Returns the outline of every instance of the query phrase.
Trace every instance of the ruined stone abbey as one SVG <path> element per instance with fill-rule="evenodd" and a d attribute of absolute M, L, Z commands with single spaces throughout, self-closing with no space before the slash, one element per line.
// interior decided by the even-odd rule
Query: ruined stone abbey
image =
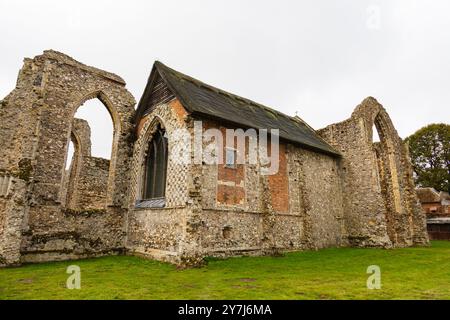
<path fill-rule="evenodd" d="M 401 247 L 428 244 L 425 219 L 417 199 L 407 147 L 398 135 L 385 109 L 372 97 L 364 99 L 348 119 L 316 131 L 298 117 L 293 117 L 206 84 L 172 69 L 159 62 L 155 62 L 143 94 L 136 108 L 134 98 L 126 89 L 124 80 L 117 75 L 85 65 L 61 53 L 49 50 L 32 59 L 25 59 L 14 90 L 0 102 L 0 265 L 6 266 L 24 263 L 72 259 L 113 254 L 135 254 L 182 265 L 198 265 L 205 256 L 262 255 L 287 251 L 347 246 L 358 247 Z M 224 132 L 227 128 L 279 129 L 278 172 L 270 175 L 262 174 L 258 164 L 211 164 L 204 162 L 180 163 L 175 160 L 175 130 L 182 129 L 194 134 L 196 120 L 201 122 L 203 131 L 213 128 Z M 74 118 L 77 109 L 88 99 L 99 99 L 110 113 L 114 128 L 111 160 L 91 156 L 90 128 L 86 121 Z M 75 145 L 75 151 L 70 167 L 66 168 L 69 141 Z M 374 124 L 381 141 L 373 143 Z"/>

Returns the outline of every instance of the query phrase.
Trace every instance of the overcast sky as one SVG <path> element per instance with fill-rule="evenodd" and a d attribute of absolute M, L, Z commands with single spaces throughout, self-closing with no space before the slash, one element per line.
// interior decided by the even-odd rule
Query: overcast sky
<path fill-rule="evenodd" d="M 53 49 L 66 53 L 81 62 L 116 73 L 126 80 L 128 88 L 139 101 L 153 63 L 157 59 L 173 68 L 213 85 L 272 107 L 290 115 L 297 114 L 316 129 L 348 118 L 356 105 L 368 96 L 374 96 L 388 111 L 401 137 L 405 137 L 425 125 L 434 122 L 450 123 L 450 1 L 339 0 L 281 1 L 210 0 L 206 1 L 93 0 L 87 1 L 42 1 L 0 0 L 0 98 L 13 89 L 24 57 L 34 57 L 46 49 Z M 93 124 L 94 155 L 109 157 L 111 139 L 105 126 L 98 120 Z M 99 119 L 108 115 L 94 104 L 83 108 L 82 118 Z"/>

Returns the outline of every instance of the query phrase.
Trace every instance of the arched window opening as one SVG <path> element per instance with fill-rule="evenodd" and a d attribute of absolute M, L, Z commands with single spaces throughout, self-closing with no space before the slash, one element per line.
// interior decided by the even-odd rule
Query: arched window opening
<path fill-rule="evenodd" d="M 107 159 L 111 159 L 111 155 L 113 132 L 113 124 L 111 116 L 104 104 L 98 99 L 90 99 L 83 104 L 77 111 L 75 115 L 75 118 L 87 120 L 91 133 L 91 148 L 92 156 Z"/>
<path fill-rule="evenodd" d="M 381 176 L 384 175 L 384 169 L 382 157 L 383 149 L 383 144 L 380 137 L 381 135 L 381 129 L 379 115 L 377 115 L 372 126 L 372 143 L 374 150 L 374 154 L 375 166 L 373 174 L 374 184 L 374 190 L 381 192 Z"/>
<path fill-rule="evenodd" d="M 66 208 L 76 210 L 104 209 L 107 205 L 110 164 L 113 136 L 114 131 L 112 118 L 105 105 L 98 99 L 90 99 L 79 107 L 72 121 L 72 128 L 68 144 L 68 148 L 65 167 L 66 171 L 63 181 L 63 188 L 62 199 Z"/>
<path fill-rule="evenodd" d="M 372 141 L 373 143 L 380 142 L 380 139 L 378 130 L 375 124 L 374 124 L 372 128 Z"/>
<path fill-rule="evenodd" d="M 75 145 L 71 139 L 69 142 L 66 161 L 65 168 L 63 175 L 61 201 L 62 205 L 67 207 L 67 204 L 69 200 L 67 199 L 68 195 L 71 192 L 69 191 L 70 185 L 70 179 L 71 173 L 73 169 L 72 164 L 73 166 L 74 161 L 73 159 L 75 155 Z"/>
<path fill-rule="evenodd" d="M 69 170 L 72 163 L 75 150 L 73 142 L 70 140 L 69 142 L 67 158 L 66 162 L 66 166 L 65 167 L 66 171 Z"/>
<path fill-rule="evenodd" d="M 148 200 L 162 198 L 165 196 L 166 175 L 167 170 L 168 150 L 168 141 L 166 131 L 162 128 L 159 125 L 148 144 L 145 162 L 144 184 L 142 196 L 144 200 Z"/>

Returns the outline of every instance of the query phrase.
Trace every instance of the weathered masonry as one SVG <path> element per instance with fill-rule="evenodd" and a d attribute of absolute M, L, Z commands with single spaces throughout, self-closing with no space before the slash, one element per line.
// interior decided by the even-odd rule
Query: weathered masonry
<path fill-rule="evenodd" d="M 428 244 L 425 219 L 415 194 L 407 147 L 399 137 L 385 109 L 373 98 L 366 98 L 346 121 L 315 131 L 298 117 L 291 117 L 272 109 L 208 85 L 156 62 L 136 111 L 134 99 L 125 87 L 125 82 L 117 75 L 84 65 L 59 52 L 47 51 L 33 59 L 26 59 L 15 88 L 0 104 L 0 265 L 17 265 L 22 263 L 80 258 L 110 254 L 136 254 L 184 265 L 200 265 L 204 256 L 259 255 L 284 251 L 343 246 L 370 246 L 393 247 Z M 181 163 L 176 159 L 177 131 L 183 130 L 194 136 L 196 121 L 201 121 L 200 131 L 204 133 L 211 128 L 223 133 L 227 129 L 280 129 L 278 171 L 272 175 L 262 175 L 259 164 L 238 164 L 233 162 L 237 154 L 223 146 L 215 145 L 232 163 L 212 164 L 201 162 Z M 77 108 L 87 100 L 98 98 L 110 113 L 114 128 L 111 161 L 91 156 L 90 127 L 85 120 L 73 118 Z M 75 151 L 70 167 L 66 171 L 67 151 L 70 140 L 75 145 Z M 372 143 L 373 124 L 378 131 L 380 142 Z M 196 158 L 192 150 L 188 158 Z"/>
<path fill-rule="evenodd" d="M 133 121 L 135 100 L 125 88 L 125 82 L 118 76 L 98 69 L 86 66 L 58 52 L 46 51 L 43 55 L 30 59 L 26 59 L 18 77 L 16 88 L 0 104 L 0 175 L 10 182 L 7 191 L 0 196 L 0 260 L 5 264 L 79 258 L 87 256 L 123 252 L 126 231 L 124 225 L 128 202 L 128 191 L 134 127 Z M 110 112 L 114 126 L 113 149 L 110 163 L 90 157 L 89 128 L 85 122 L 74 119 L 75 112 L 87 99 L 98 98 Z M 65 171 L 68 143 L 74 140 L 75 154 L 69 178 Z M 97 190 L 98 195 L 90 191 Z"/>

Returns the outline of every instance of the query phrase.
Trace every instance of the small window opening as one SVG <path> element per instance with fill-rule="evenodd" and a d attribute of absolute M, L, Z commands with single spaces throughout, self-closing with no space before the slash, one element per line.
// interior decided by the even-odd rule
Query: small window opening
<path fill-rule="evenodd" d="M 376 128 L 375 123 L 372 128 L 372 133 L 373 131 L 372 137 L 373 137 L 372 141 L 373 143 L 380 142 L 380 139 L 377 127 Z"/>
<path fill-rule="evenodd" d="M 225 158 L 225 167 L 230 168 L 235 168 L 236 166 L 237 150 L 232 148 L 226 148 Z"/>
<path fill-rule="evenodd" d="M 224 239 L 230 239 L 232 231 L 232 227 L 230 226 L 225 226 L 222 230 L 222 234 Z"/>

